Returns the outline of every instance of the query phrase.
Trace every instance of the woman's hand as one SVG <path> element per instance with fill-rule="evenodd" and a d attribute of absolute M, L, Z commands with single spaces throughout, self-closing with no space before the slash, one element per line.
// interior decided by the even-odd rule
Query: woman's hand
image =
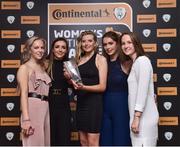
<path fill-rule="evenodd" d="M 71 79 L 71 83 L 73 84 L 74 88 L 74 89 L 79 90 L 83 90 L 84 86 L 82 83 L 78 83 Z"/>
<path fill-rule="evenodd" d="M 23 121 L 21 126 L 22 132 L 25 137 L 27 137 L 34 134 L 34 129 L 31 125 L 31 124 L 30 120 L 25 120 L 27 121 Z"/>
<path fill-rule="evenodd" d="M 133 121 L 131 125 L 131 130 L 133 133 L 138 134 L 139 132 L 139 131 L 140 117 L 138 116 L 139 117 L 135 116 L 134 117 Z"/>

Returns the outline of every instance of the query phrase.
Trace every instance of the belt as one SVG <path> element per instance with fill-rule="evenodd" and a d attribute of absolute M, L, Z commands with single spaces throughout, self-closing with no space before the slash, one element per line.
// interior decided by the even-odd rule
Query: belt
<path fill-rule="evenodd" d="M 28 97 L 38 98 L 42 100 L 43 101 L 48 101 L 48 96 L 38 94 L 34 92 L 30 92 L 29 94 L 28 92 Z"/>
<path fill-rule="evenodd" d="M 56 88 L 52 88 L 51 90 L 50 88 L 50 93 L 53 95 L 60 95 L 58 96 L 63 95 L 67 95 L 68 94 L 66 89 Z"/>

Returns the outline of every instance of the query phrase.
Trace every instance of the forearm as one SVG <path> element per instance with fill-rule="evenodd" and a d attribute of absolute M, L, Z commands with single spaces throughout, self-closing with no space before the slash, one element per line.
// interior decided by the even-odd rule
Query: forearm
<path fill-rule="evenodd" d="M 27 120 L 30 119 L 28 108 L 28 100 L 27 96 L 21 96 L 21 104 L 22 118 L 23 120 Z"/>
<path fill-rule="evenodd" d="M 83 85 L 82 90 L 93 92 L 104 92 L 106 88 L 106 85 L 102 85 L 98 84 L 99 85 L 93 85 L 91 86 L 87 85 Z"/>

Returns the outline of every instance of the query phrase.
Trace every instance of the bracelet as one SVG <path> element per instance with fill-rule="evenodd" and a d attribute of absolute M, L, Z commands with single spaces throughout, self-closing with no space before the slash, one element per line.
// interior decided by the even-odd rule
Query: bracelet
<path fill-rule="evenodd" d="M 22 122 L 30 121 L 30 119 L 25 119 L 21 121 L 24 121 Z"/>
<path fill-rule="evenodd" d="M 133 116 L 136 117 L 140 118 L 140 114 L 139 116 L 135 115 Z"/>

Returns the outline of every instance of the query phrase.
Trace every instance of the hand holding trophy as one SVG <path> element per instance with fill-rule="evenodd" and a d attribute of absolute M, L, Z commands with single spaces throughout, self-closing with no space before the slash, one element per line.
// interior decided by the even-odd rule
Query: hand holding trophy
<path fill-rule="evenodd" d="M 64 67 L 65 67 L 72 80 L 77 83 L 80 83 L 81 85 L 82 81 L 79 71 L 78 67 L 74 58 L 72 58 L 68 61 L 65 61 L 64 63 Z"/>

